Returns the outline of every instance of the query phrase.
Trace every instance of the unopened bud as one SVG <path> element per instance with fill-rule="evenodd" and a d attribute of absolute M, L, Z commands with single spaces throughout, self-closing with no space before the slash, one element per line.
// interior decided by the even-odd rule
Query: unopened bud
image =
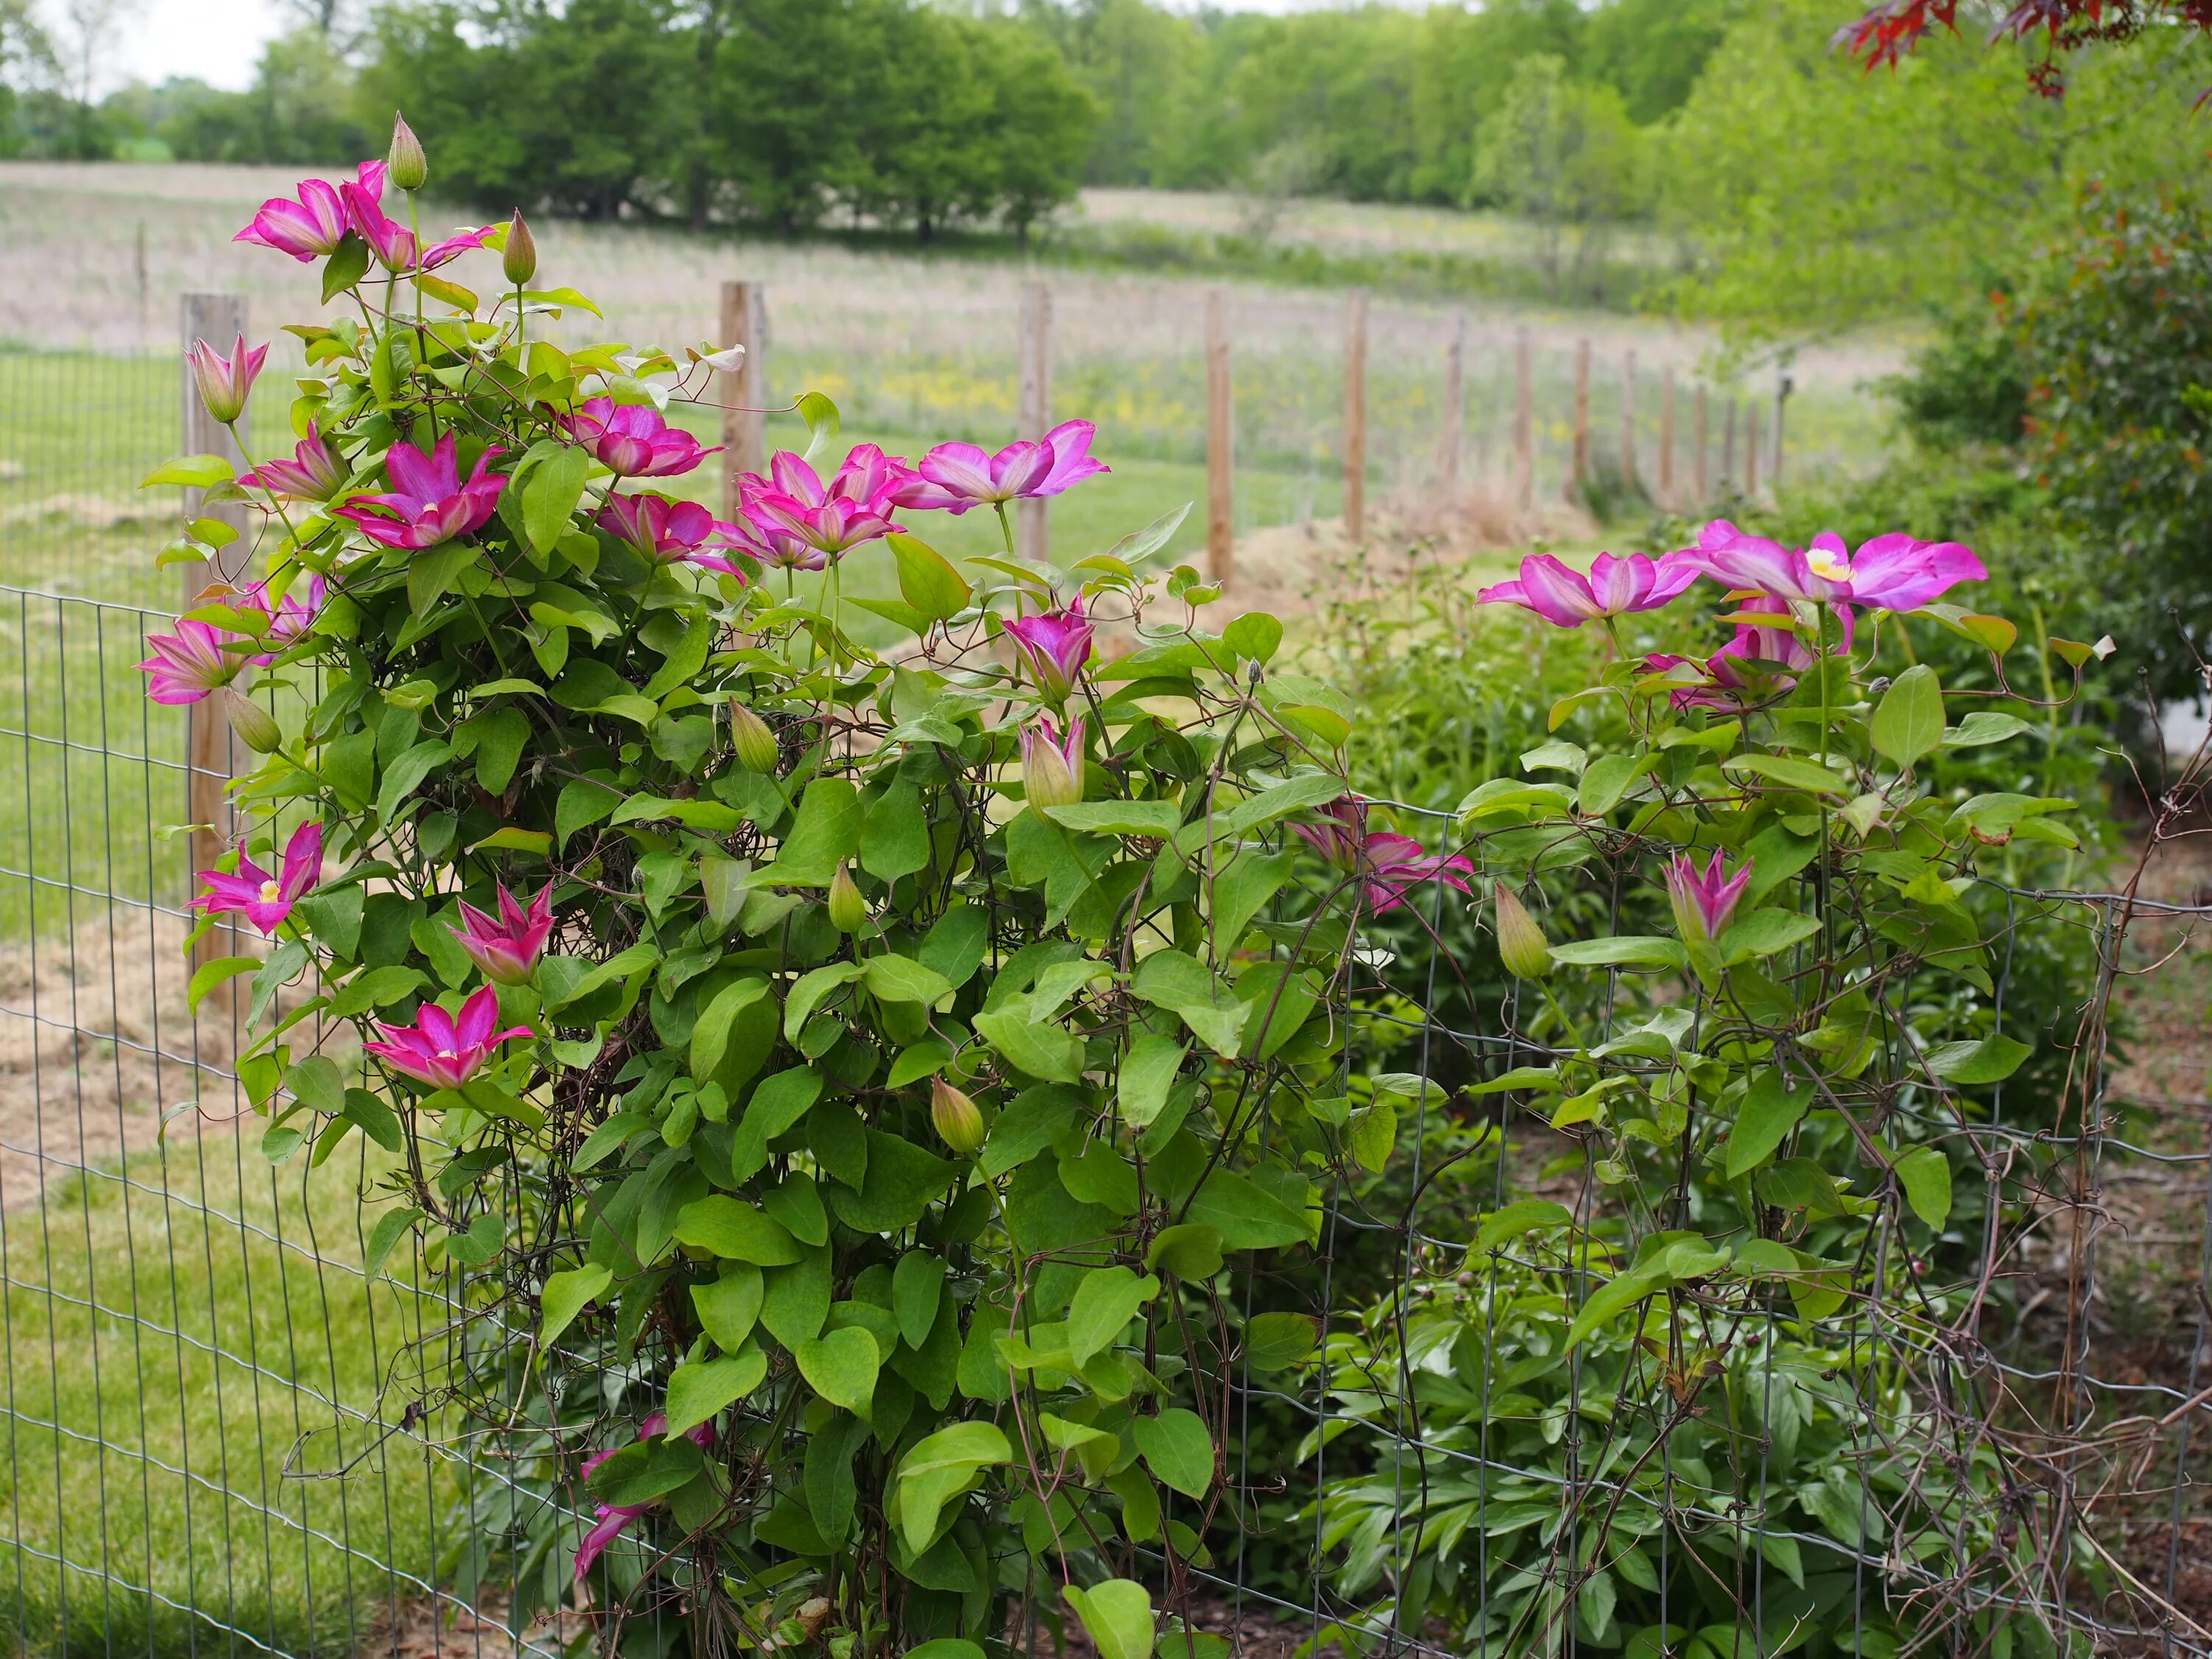
<path fill-rule="evenodd" d="M 743 704 L 733 702 L 729 705 L 734 752 L 740 765 L 751 773 L 773 775 L 777 767 L 780 751 L 775 735 L 762 718 Z"/>
<path fill-rule="evenodd" d="M 386 160 L 388 181 L 396 188 L 410 192 L 421 189 L 427 180 L 427 159 L 420 142 L 402 117 L 395 112 L 393 133 Z"/>
<path fill-rule="evenodd" d="M 969 1096 L 946 1082 L 942 1076 L 933 1077 L 931 1113 L 933 1125 L 943 1141 L 959 1157 L 972 1158 L 982 1148 L 986 1132 L 979 1109 Z"/>
<path fill-rule="evenodd" d="M 264 754 L 274 753 L 282 744 L 282 733 L 275 719 L 265 708 L 234 690 L 226 688 L 223 693 L 225 713 L 235 734 L 253 750 Z"/>
<path fill-rule="evenodd" d="M 827 913 L 832 926 L 842 933 L 851 934 L 860 930 L 866 921 L 867 909 L 865 899 L 845 864 L 840 862 L 830 885 L 827 901 Z"/>
<path fill-rule="evenodd" d="M 1500 957 L 1507 970 L 1519 979 L 1539 979 L 1547 976 L 1553 967 L 1545 933 L 1507 883 L 1501 880 L 1495 886 L 1496 928 Z"/>
<path fill-rule="evenodd" d="M 509 223 L 502 255 L 502 270 L 507 281 L 518 288 L 526 285 L 535 275 L 537 268 L 537 252 L 534 241 L 519 209 L 513 213 Z"/>

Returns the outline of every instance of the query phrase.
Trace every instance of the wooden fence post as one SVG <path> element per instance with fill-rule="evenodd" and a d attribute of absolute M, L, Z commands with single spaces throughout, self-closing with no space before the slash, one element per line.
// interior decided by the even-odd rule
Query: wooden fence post
<path fill-rule="evenodd" d="M 726 450 L 724 465 L 724 519 L 734 523 L 742 507 L 737 475 L 766 472 L 764 292 L 760 283 L 732 280 L 721 285 L 721 344 L 743 346 L 745 352 L 735 372 L 719 376 L 718 395 L 723 404 L 722 440 Z"/>
<path fill-rule="evenodd" d="M 1207 417 L 1207 544 L 1212 584 L 1226 592 L 1232 580 L 1234 562 L 1233 507 L 1234 423 L 1229 335 L 1224 292 L 1218 288 L 1207 293 L 1206 313 L 1206 353 Z"/>
<path fill-rule="evenodd" d="M 1732 395 L 1727 401 L 1724 422 L 1720 483 L 1723 489 L 1735 489 L 1738 483 L 1735 460 L 1736 432 L 1739 401 Z"/>
<path fill-rule="evenodd" d="M 1534 505 L 1533 395 L 1531 349 L 1528 330 L 1524 326 L 1516 331 L 1516 396 L 1513 434 L 1515 469 L 1514 485 L 1516 506 L 1524 512 Z"/>
<path fill-rule="evenodd" d="M 1694 398 L 1694 448 L 1693 468 L 1694 507 L 1700 513 L 1710 500 L 1708 387 L 1701 381 L 1696 386 Z"/>
<path fill-rule="evenodd" d="M 1636 430 L 1637 374 L 1637 354 L 1632 349 L 1625 354 L 1620 420 L 1621 466 L 1624 487 L 1632 493 L 1638 486 L 1638 476 Z"/>
<path fill-rule="evenodd" d="M 1051 306 L 1050 291 L 1042 283 L 1032 282 L 1024 284 L 1020 319 L 1020 355 L 1018 399 L 1018 438 L 1041 440 L 1051 428 L 1050 326 Z M 1020 500 L 1016 509 L 1016 546 L 1020 556 L 1042 562 L 1048 561 L 1048 501 L 1042 497 Z"/>
<path fill-rule="evenodd" d="M 1760 408 L 1758 398 L 1747 400 L 1746 463 L 1744 492 L 1747 497 L 1756 497 L 1759 482 Z"/>
<path fill-rule="evenodd" d="M 1455 506 L 1461 491 L 1465 436 L 1465 358 L 1468 324 L 1467 313 L 1462 309 L 1455 313 L 1454 331 L 1445 360 L 1443 417 L 1437 469 L 1441 495 Z"/>
<path fill-rule="evenodd" d="M 1577 341 L 1575 364 L 1571 468 L 1565 498 L 1572 502 L 1579 499 L 1588 481 L 1589 461 L 1589 386 L 1590 347 L 1587 337 Z"/>
<path fill-rule="evenodd" d="M 226 790 L 240 760 L 223 705 L 228 692 L 192 704 L 188 711 L 187 770 L 192 871 L 209 869 L 228 847 L 234 825 Z M 183 565 L 181 609 L 190 610 L 207 586 L 240 581 L 247 573 L 252 553 L 249 511 L 244 501 L 207 505 L 203 490 L 185 492 L 185 517 L 216 519 L 240 532 L 212 561 Z M 200 338 L 227 356 L 248 327 L 247 303 L 243 295 L 188 293 L 181 300 L 181 336 L 185 348 Z M 228 430 L 206 411 L 188 361 L 181 368 L 183 453 L 222 454 L 240 468 L 244 461 Z M 202 938 L 193 950 L 193 969 L 240 951 L 232 928 L 218 926 Z M 202 1003 L 202 1012 L 226 1017 L 231 1009 L 234 982 L 226 982 Z"/>
<path fill-rule="evenodd" d="M 1366 405 L 1368 289 L 1355 287 L 1346 296 L 1344 438 L 1344 521 L 1347 542 L 1355 545 L 1364 539 L 1367 444 L 1367 411 Z"/>
<path fill-rule="evenodd" d="M 1784 473 L 1785 410 L 1787 400 L 1794 390 L 1794 379 L 1786 368 L 1778 374 L 1774 404 L 1771 482 L 1778 489 L 1783 482 Z"/>
<path fill-rule="evenodd" d="M 1662 372 L 1657 480 L 1658 505 L 1670 512 L 1675 507 L 1674 469 L 1675 442 L 1675 374 L 1671 365 Z"/>

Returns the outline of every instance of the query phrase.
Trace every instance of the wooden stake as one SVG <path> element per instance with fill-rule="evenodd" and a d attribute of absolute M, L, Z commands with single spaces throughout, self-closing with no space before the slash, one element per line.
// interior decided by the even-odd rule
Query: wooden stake
<path fill-rule="evenodd" d="M 1348 543 L 1357 545 L 1364 538 L 1367 444 L 1366 396 L 1368 289 L 1355 287 L 1346 297 L 1344 439 L 1344 525 Z"/>
<path fill-rule="evenodd" d="M 1669 512 L 1675 507 L 1674 470 L 1675 440 L 1674 419 L 1675 380 L 1674 368 L 1670 365 L 1662 374 L 1657 483 L 1658 504 Z"/>
<path fill-rule="evenodd" d="M 1440 493 L 1447 502 L 1456 504 L 1461 490 L 1465 437 L 1465 359 L 1468 324 L 1467 313 L 1462 309 L 1455 313 L 1454 330 L 1445 361 L 1442 419 L 1437 468 Z"/>
<path fill-rule="evenodd" d="M 1579 499 L 1588 481 L 1589 461 L 1589 386 L 1590 347 L 1587 338 L 1577 341 L 1575 366 L 1571 467 L 1566 497 L 1571 502 Z"/>
<path fill-rule="evenodd" d="M 1621 463 L 1624 487 L 1632 493 L 1638 486 L 1638 472 L 1637 459 L 1636 416 L 1637 391 L 1637 358 L 1634 350 L 1626 352 L 1623 372 L 1620 437 Z"/>
<path fill-rule="evenodd" d="M 1225 294 L 1218 289 L 1207 292 L 1206 312 L 1206 355 L 1207 412 L 1207 542 L 1211 577 L 1214 584 L 1226 592 L 1232 580 L 1234 562 L 1233 516 L 1233 398 Z"/>
<path fill-rule="evenodd" d="M 1020 356 L 1018 402 L 1018 437 L 1040 440 L 1051 427 L 1050 349 L 1050 292 L 1043 283 L 1032 282 L 1024 285 L 1020 320 Z M 1021 556 L 1042 562 L 1048 559 L 1048 501 L 1041 497 L 1021 500 L 1016 508 L 1016 548 Z"/>
<path fill-rule="evenodd" d="M 1735 458 L 1738 400 L 1732 396 L 1728 400 L 1724 421 L 1721 472 L 1721 485 L 1725 489 L 1735 489 L 1738 481 Z"/>
<path fill-rule="evenodd" d="M 1516 506 L 1525 512 L 1534 505 L 1533 380 L 1530 343 L 1527 328 L 1516 330 L 1515 368 L 1516 396 L 1513 434 L 1515 472 L 1514 484 Z"/>
<path fill-rule="evenodd" d="M 240 759 L 223 706 L 232 693 L 226 690 L 191 706 L 187 717 L 188 798 L 192 871 L 208 870 L 229 847 L 234 827 L 227 787 Z M 246 575 L 252 552 L 249 512 L 245 502 L 206 503 L 204 490 L 185 491 L 185 517 L 216 519 L 240 533 L 212 560 L 183 565 L 181 606 L 189 610 L 210 584 L 240 582 Z M 202 338 L 227 356 L 248 327 L 247 304 L 244 295 L 191 292 L 181 296 L 181 336 L 185 347 Z M 228 428 L 208 414 L 188 362 L 181 368 L 183 453 L 225 455 L 241 471 L 245 462 Z M 232 927 L 217 927 L 201 938 L 192 951 L 193 969 L 240 951 Z M 201 1012 L 213 1017 L 228 1016 L 235 981 L 228 981 L 202 1002 Z"/>
<path fill-rule="evenodd" d="M 1710 500 L 1708 387 L 1701 381 L 1694 390 L 1694 449 L 1693 465 L 1694 507 L 1700 512 Z"/>
<path fill-rule="evenodd" d="M 734 523 L 741 509 L 738 474 L 766 472 L 765 406 L 766 403 L 764 291 L 761 284 L 746 281 L 730 281 L 722 284 L 720 344 L 742 345 L 746 349 L 736 372 L 719 375 L 716 395 L 723 404 L 722 441 L 725 446 L 724 518 Z"/>
<path fill-rule="evenodd" d="M 1771 478 L 1772 485 L 1778 488 L 1782 484 L 1784 475 L 1785 413 L 1787 401 L 1793 389 L 1791 376 L 1785 371 L 1778 377 L 1774 404 Z"/>
<path fill-rule="evenodd" d="M 1756 398 L 1747 402 L 1746 465 L 1744 491 L 1747 497 L 1755 497 L 1759 487 L 1760 437 L 1760 405 Z"/>

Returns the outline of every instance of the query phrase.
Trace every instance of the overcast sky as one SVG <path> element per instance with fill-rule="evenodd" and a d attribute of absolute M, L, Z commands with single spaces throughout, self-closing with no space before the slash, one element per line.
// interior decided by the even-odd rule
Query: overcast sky
<path fill-rule="evenodd" d="M 102 82 L 102 91 L 136 78 L 155 83 L 171 76 L 198 77 L 218 87 L 238 89 L 249 85 L 261 47 L 281 27 L 278 0 L 137 0 L 135 15 Z M 1214 0 L 1229 9 L 1280 12 L 1311 9 L 1336 0 Z"/>

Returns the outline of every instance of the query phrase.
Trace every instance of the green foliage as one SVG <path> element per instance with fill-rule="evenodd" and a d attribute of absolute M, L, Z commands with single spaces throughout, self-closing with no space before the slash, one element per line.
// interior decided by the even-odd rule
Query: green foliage
<path fill-rule="evenodd" d="M 380 144 L 356 118 L 353 73 L 324 34 L 305 28 L 272 40 L 264 51 L 252 89 L 229 94 L 185 83 L 162 98 L 170 107 L 149 115 L 146 128 L 181 160 L 264 164 L 336 163 L 348 161 Z"/>

